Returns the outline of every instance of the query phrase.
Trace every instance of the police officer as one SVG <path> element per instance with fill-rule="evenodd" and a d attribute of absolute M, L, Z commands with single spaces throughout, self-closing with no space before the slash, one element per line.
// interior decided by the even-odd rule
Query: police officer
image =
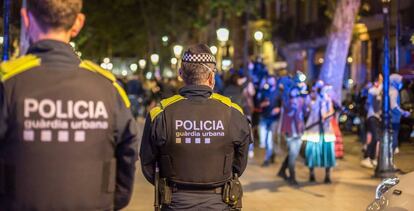
<path fill-rule="evenodd" d="M 81 14 L 82 0 L 27 0 L 27 9 L 22 9 L 23 22 L 31 42 L 27 55 L 15 60 L 1 64 L 0 113 L 0 210 L 16 211 L 35 210 L 43 211 L 58 210 L 117 210 L 127 206 L 131 195 L 135 169 L 134 165 L 137 159 L 137 126 L 128 108 L 130 104 L 125 93 L 115 81 L 115 77 L 90 61 L 81 61 L 69 44 L 69 40 L 77 35 L 83 26 L 85 16 Z"/>
<path fill-rule="evenodd" d="M 215 70 L 215 59 L 207 46 L 199 44 L 189 48 L 183 55 L 182 66 L 179 73 L 186 85 L 180 89 L 179 94 L 161 101 L 160 106 L 152 109 L 146 121 L 143 136 L 140 153 L 143 174 L 150 183 L 154 183 L 155 167 L 159 166 L 161 180 L 165 178 L 168 188 L 172 193 L 172 198 L 170 202 L 164 203 L 162 210 L 229 210 L 229 206 L 222 200 L 223 185 L 232 178 L 232 174 L 241 175 L 246 168 L 249 144 L 252 142 L 249 123 L 239 106 L 231 102 L 229 98 L 213 93 Z"/>

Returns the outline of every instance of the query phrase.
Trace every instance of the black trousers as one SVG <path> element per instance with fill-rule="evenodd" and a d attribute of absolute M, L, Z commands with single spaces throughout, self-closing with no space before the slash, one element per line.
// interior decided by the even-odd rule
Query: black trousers
<path fill-rule="evenodd" d="M 376 149 L 377 143 L 381 140 L 382 136 L 382 126 L 380 120 L 376 117 L 371 116 L 368 119 L 367 127 L 368 125 L 368 130 L 372 135 L 372 140 L 370 144 L 368 145 L 365 157 L 369 157 L 371 159 L 375 159 L 376 155 Z"/>
<path fill-rule="evenodd" d="M 168 206 L 162 208 L 162 211 L 220 211 L 229 211 L 230 209 L 228 205 L 223 202 L 221 194 L 209 193 L 203 193 L 181 192 L 175 192 L 172 196 L 172 203 Z"/>

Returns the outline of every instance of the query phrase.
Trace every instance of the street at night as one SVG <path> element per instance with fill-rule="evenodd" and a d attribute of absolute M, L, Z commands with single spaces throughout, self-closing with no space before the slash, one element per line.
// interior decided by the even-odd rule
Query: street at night
<path fill-rule="evenodd" d="M 414 211 L 414 6 L 414 1 L 400 0 L 97 0 L 1 0 L 0 22 L 0 211 L 322 211 Z"/>

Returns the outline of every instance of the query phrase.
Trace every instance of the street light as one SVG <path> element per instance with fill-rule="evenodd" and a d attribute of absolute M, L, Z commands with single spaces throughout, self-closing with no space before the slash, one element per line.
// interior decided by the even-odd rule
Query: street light
<path fill-rule="evenodd" d="M 170 60 L 172 65 L 176 65 L 178 63 L 178 59 L 174 57 L 175 58 L 171 58 L 171 60 Z"/>
<path fill-rule="evenodd" d="M 146 66 L 146 60 L 144 59 L 140 59 L 138 63 L 141 70 L 144 70 Z"/>
<path fill-rule="evenodd" d="M 224 43 L 228 41 L 229 39 L 229 33 L 230 33 L 228 29 L 226 28 L 220 28 L 216 31 L 217 37 L 217 38 L 220 42 L 224 42 Z"/>
<path fill-rule="evenodd" d="M 72 41 L 68 43 L 70 44 L 72 48 L 75 48 L 76 46 L 75 42 Z"/>
<path fill-rule="evenodd" d="M 257 42 L 261 42 L 263 40 L 264 36 L 263 32 L 259 31 L 256 31 L 254 34 L 254 38 Z"/>
<path fill-rule="evenodd" d="M 173 51 L 176 58 L 180 58 L 182 54 L 183 48 L 183 46 L 181 45 L 176 45 L 173 47 Z"/>
<path fill-rule="evenodd" d="M 159 60 L 159 55 L 157 54 L 152 54 L 150 58 L 151 61 L 154 66 L 156 66 L 158 64 Z"/>
<path fill-rule="evenodd" d="M 383 4 L 383 24 L 384 28 L 383 55 L 384 56 L 383 63 L 383 103 L 382 107 L 383 131 L 383 137 L 380 143 L 380 151 L 378 159 L 378 164 L 375 170 L 375 177 L 387 178 L 393 176 L 395 172 L 393 161 L 392 138 L 392 132 L 390 129 L 390 100 L 389 93 L 390 59 L 390 54 L 389 37 L 390 15 L 390 0 L 382 0 Z"/>
<path fill-rule="evenodd" d="M 136 72 L 138 69 L 138 65 L 135 63 L 134 63 L 130 65 L 130 69 L 134 72 Z"/>
<path fill-rule="evenodd" d="M 167 36 L 163 36 L 162 39 L 162 41 L 166 43 L 167 41 L 168 43 L 169 37 Z"/>
<path fill-rule="evenodd" d="M 214 55 L 216 55 L 218 50 L 219 49 L 215 46 L 211 46 L 210 49 L 211 53 Z"/>

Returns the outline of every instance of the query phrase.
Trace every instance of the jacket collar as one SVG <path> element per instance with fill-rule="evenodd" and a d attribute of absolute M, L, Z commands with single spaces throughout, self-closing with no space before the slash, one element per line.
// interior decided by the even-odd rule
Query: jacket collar
<path fill-rule="evenodd" d="M 42 63 L 63 63 L 74 64 L 78 65 L 81 62 L 79 57 L 76 54 L 73 48 L 67 43 L 55 40 L 41 40 L 31 45 L 28 51 L 28 54 L 33 54 L 41 58 Z"/>
<path fill-rule="evenodd" d="M 213 91 L 210 87 L 203 85 L 187 85 L 185 86 L 179 90 L 179 94 L 186 98 L 190 98 L 199 97 L 206 98 L 210 97 L 213 92 Z"/>

